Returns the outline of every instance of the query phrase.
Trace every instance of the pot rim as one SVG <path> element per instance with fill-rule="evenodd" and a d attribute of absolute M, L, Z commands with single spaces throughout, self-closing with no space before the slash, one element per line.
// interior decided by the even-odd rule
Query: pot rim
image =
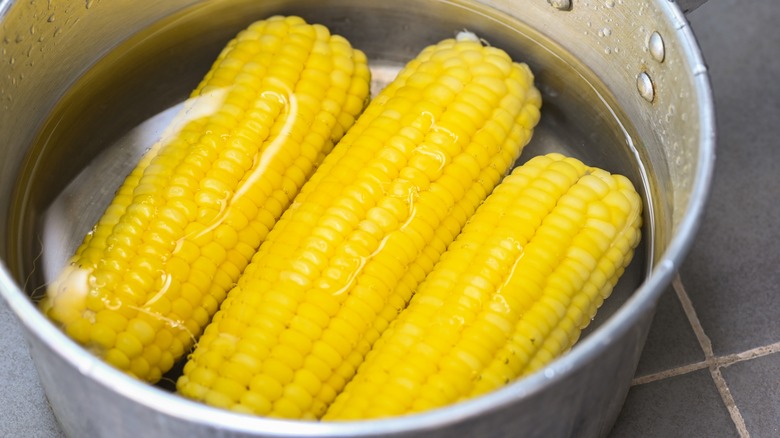
<path fill-rule="evenodd" d="M 79 346 L 47 320 L 15 282 L 5 264 L 0 261 L 0 293 L 25 328 L 24 335 L 37 338 L 85 376 L 128 399 L 168 416 L 226 431 L 254 434 L 262 433 L 278 436 L 377 436 L 403 432 L 431 430 L 472 418 L 542 391 L 553 382 L 565 378 L 584 364 L 596 359 L 619 335 L 632 328 L 637 317 L 653 307 L 672 279 L 691 247 L 701 221 L 709 194 L 715 159 L 715 117 L 711 86 L 702 54 L 686 18 L 674 3 L 659 1 L 657 5 L 669 21 L 676 24 L 675 36 L 681 44 L 682 52 L 691 64 L 695 97 L 700 111 L 698 121 L 700 129 L 697 167 L 687 208 L 667 248 L 642 284 L 622 306 L 599 327 L 573 347 L 571 351 L 537 372 L 505 387 L 473 399 L 427 412 L 400 417 L 366 421 L 338 422 L 318 422 L 261 418 L 225 411 L 183 398 L 135 379 L 108 365 Z M 0 0 L 0 20 L 13 1 Z"/>

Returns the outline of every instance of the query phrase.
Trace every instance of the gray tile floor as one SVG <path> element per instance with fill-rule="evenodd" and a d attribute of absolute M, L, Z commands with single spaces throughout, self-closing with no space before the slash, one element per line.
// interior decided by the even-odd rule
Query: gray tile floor
<path fill-rule="evenodd" d="M 780 228 L 780 174 L 774 170 L 780 156 L 780 76 L 780 3 L 776 0 L 711 0 L 689 16 L 710 68 L 718 119 L 718 161 L 709 206 L 698 238 L 678 278 L 662 298 L 633 385 L 610 437 L 780 437 Z M 0 437 L 57 437 L 61 434 L 49 411 L 16 324 L 4 303 L 0 303 Z"/>

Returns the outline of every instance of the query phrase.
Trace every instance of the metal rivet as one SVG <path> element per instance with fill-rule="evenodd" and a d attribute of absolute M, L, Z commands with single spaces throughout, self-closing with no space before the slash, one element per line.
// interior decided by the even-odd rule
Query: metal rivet
<path fill-rule="evenodd" d="M 547 0 L 550 5 L 559 10 L 566 11 L 570 10 L 572 5 L 571 4 L 571 0 Z"/>
<path fill-rule="evenodd" d="M 663 62 L 665 58 L 665 48 L 663 39 L 659 33 L 655 30 L 650 37 L 648 43 L 650 53 L 655 60 L 659 62 Z"/>
<path fill-rule="evenodd" d="M 649 102 L 653 102 L 655 93 L 654 86 L 651 77 L 645 72 L 643 72 L 638 75 L 637 80 L 637 88 L 640 94 L 643 98 Z"/>

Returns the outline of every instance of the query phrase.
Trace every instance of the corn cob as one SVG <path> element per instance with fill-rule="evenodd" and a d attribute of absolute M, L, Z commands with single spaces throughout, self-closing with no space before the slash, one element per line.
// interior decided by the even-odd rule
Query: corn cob
<path fill-rule="evenodd" d="M 401 415 L 442 406 L 490 391 L 544 366 L 572 346 L 629 263 L 640 238 L 641 200 L 628 179 L 592 168 L 575 159 L 553 154 L 536 157 L 512 172 L 485 201 L 418 290 L 408 306 L 377 341 L 356 374 L 323 417 L 327 420 L 364 419 Z"/>
<path fill-rule="evenodd" d="M 539 119 L 540 96 L 527 65 L 515 63 L 501 50 L 484 46 L 471 34 L 424 48 L 373 101 L 304 188 L 271 233 L 205 331 L 177 383 L 178 392 L 188 397 L 237 411 L 275 417 L 317 419 L 351 377 L 369 349 L 389 323 L 403 309 L 416 288 L 477 207 L 514 163 Z"/>
<path fill-rule="evenodd" d="M 49 288 L 39 307 L 71 337 L 114 366 L 144 380 L 156 382 L 193 344 L 266 236 L 306 180 L 367 105 L 370 76 L 365 55 L 321 25 L 309 25 L 300 18 L 276 16 L 253 23 L 226 46 L 173 123 L 128 176 L 105 213 Z"/>

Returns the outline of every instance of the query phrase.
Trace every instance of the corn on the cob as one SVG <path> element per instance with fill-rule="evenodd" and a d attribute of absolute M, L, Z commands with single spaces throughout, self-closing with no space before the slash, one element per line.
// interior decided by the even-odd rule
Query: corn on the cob
<path fill-rule="evenodd" d="M 155 382 L 191 347 L 278 218 L 320 162 L 352 124 L 368 102 L 370 76 L 365 55 L 321 25 L 310 25 L 300 18 L 275 16 L 252 24 L 227 45 L 174 122 L 124 182 L 102 218 L 61 273 L 49 287 L 39 307 L 71 337 L 113 365 L 143 380 Z"/>
<path fill-rule="evenodd" d="M 510 174 L 477 211 L 414 296 L 409 305 L 379 339 L 354 378 L 333 403 L 323 419 L 364 419 L 406 414 L 450 404 L 494 389 L 538 369 L 570 348 L 605 299 L 631 259 L 640 237 L 641 199 L 627 178 L 589 167 L 575 159 L 555 154 L 536 157 Z"/>
<path fill-rule="evenodd" d="M 311 419 L 319 417 L 352 375 L 375 340 L 408 301 L 412 293 L 479 204 L 507 172 L 517 158 L 538 121 L 541 98 L 527 65 L 515 63 L 501 50 L 481 45 L 476 38 L 449 39 L 425 49 L 377 96 L 307 184 L 266 240 L 200 339 L 176 386 L 181 394 L 220 407 L 268 416 Z"/>

